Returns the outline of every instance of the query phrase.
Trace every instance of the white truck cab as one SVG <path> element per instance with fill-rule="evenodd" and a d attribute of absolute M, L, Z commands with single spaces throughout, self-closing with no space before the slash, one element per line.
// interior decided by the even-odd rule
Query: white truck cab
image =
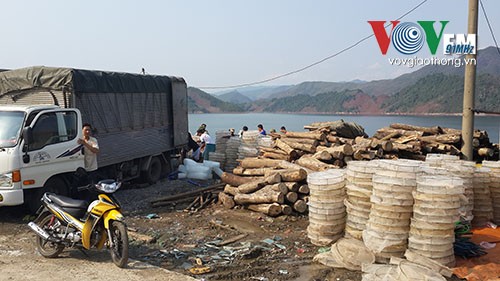
<path fill-rule="evenodd" d="M 80 110 L 73 108 L 62 108 L 52 105 L 37 105 L 35 106 L 0 106 L 0 160 L 0 206 L 12 206 L 22 204 L 28 200 L 25 196 L 30 193 L 25 191 L 35 188 L 46 187 L 45 191 L 57 191 L 61 193 L 66 193 L 64 185 L 57 176 L 72 173 L 79 167 L 84 167 L 82 147 L 77 141 L 82 137 L 81 128 L 82 124 Z"/>

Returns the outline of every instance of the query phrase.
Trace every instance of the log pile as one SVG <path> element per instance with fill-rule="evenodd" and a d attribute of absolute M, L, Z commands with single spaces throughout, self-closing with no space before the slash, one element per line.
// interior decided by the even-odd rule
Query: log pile
<path fill-rule="evenodd" d="M 271 147 L 259 147 L 259 156 L 241 159 L 239 165 L 230 173 L 223 173 L 222 180 L 226 185 L 223 193 L 219 193 L 219 200 L 228 208 L 232 208 L 237 205 L 273 216 L 295 212 L 302 213 L 307 210 L 306 198 L 308 193 L 304 191 L 303 187 L 308 173 L 341 168 L 345 166 L 347 162 L 354 160 L 391 159 L 404 158 L 408 159 L 425 160 L 427 153 L 440 154 L 460 155 L 461 141 L 461 131 L 437 126 L 431 127 L 423 127 L 396 123 L 380 129 L 371 137 L 366 136 L 363 128 L 357 125 L 343 126 L 345 122 L 334 122 L 316 123 L 303 127 L 310 131 L 300 132 L 288 132 L 284 134 L 270 134 L 273 140 Z M 474 144 L 475 158 L 492 159 L 493 155 L 498 155 L 498 149 L 490 143 L 486 132 L 477 130 L 474 134 Z M 296 188 L 303 188 L 301 192 Z M 279 178 L 272 176 L 278 174 Z M 288 188 L 284 189 L 283 184 Z"/>
<path fill-rule="evenodd" d="M 309 193 L 309 189 L 306 183 L 307 171 L 301 168 L 290 168 L 289 162 L 282 160 L 259 159 L 255 158 L 246 158 L 241 161 L 240 166 L 234 169 L 234 174 L 223 173 L 221 178 L 226 184 L 224 188 L 224 192 L 219 192 L 219 202 L 225 207 L 230 209 L 238 205 L 250 210 L 262 213 L 274 217 L 282 214 L 289 215 L 296 213 L 302 214 L 306 212 Z"/>

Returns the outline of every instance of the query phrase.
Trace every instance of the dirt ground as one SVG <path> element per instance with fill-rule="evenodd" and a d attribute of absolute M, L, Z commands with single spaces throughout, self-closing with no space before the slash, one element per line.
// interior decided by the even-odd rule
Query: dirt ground
<path fill-rule="evenodd" d="M 287 280 L 314 281 L 318 280 L 353 281 L 361 280 L 361 273 L 342 269 L 334 269 L 312 262 L 314 255 L 326 249 L 311 244 L 306 231 L 308 223 L 307 215 L 299 216 L 295 215 L 272 218 L 262 214 L 240 209 L 227 210 L 218 204 L 212 204 L 196 212 L 184 212 L 190 201 L 174 206 L 152 207 L 150 201 L 165 196 L 195 190 L 214 183 L 213 181 L 164 180 L 156 184 L 145 187 L 134 185 L 126 186 L 116 194 L 123 208 L 129 230 L 131 263 L 128 268 L 143 269 L 147 264 L 159 267 L 149 271 L 135 270 L 127 271 L 127 280 L 183 280 L 178 273 L 202 280 Z M 50 272 L 51 267 L 60 266 L 71 268 L 79 275 L 77 268 L 90 264 L 97 270 L 98 266 L 114 267 L 107 251 L 95 252 L 85 255 L 74 249 L 64 250 L 62 259 L 46 259 L 36 254 L 33 243 L 34 235 L 26 226 L 28 219 L 22 208 L 0 208 L 0 269 L 8 265 L 12 274 L 23 270 L 23 280 L 57 280 L 48 278 L 44 279 L 40 272 Z M 34 259 L 32 271 L 23 266 L 13 267 L 16 256 L 23 260 Z M 19 280 L 16 278 L 8 278 L 2 272 L 0 280 Z M 169 277 L 158 268 L 166 269 L 174 274 Z"/>

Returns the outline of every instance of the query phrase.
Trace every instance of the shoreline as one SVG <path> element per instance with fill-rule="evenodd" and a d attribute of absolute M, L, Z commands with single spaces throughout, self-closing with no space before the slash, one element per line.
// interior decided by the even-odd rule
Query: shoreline
<path fill-rule="evenodd" d="M 375 116 L 379 117 L 388 116 L 405 116 L 428 117 L 437 116 L 441 117 L 452 116 L 462 116 L 462 113 L 366 113 L 360 114 L 360 113 L 330 112 L 255 112 L 252 111 L 248 112 L 210 112 L 206 113 L 202 112 L 198 112 L 188 113 L 189 114 L 284 114 L 307 115 L 320 115 L 351 116 Z M 500 116 L 500 115 L 496 114 L 476 113 L 475 116 L 486 116 L 490 117 Z"/>

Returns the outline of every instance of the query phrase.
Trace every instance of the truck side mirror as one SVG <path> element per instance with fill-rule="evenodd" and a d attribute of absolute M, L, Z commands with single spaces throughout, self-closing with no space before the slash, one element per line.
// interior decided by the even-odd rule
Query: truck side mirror
<path fill-rule="evenodd" d="M 24 144 L 22 150 L 25 154 L 23 156 L 23 162 L 25 163 L 29 163 L 30 161 L 30 157 L 28 153 L 28 149 L 31 142 L 32 142 L 33 138 L 32 128 L 30 127 L 25 127 L 23 130 L 23 134 Z"/>

